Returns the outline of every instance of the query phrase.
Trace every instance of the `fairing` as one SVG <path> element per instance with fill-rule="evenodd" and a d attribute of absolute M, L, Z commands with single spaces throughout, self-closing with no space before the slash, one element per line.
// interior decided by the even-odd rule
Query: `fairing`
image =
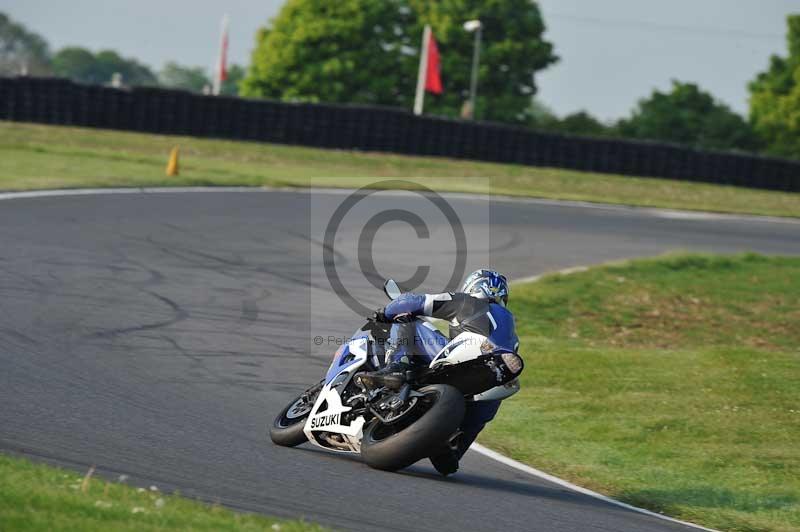
<path fill-rule="evenodd" d="M 325 378 L 326 384 L 331 382 L 336 376 L 354 364 L 358 362 L 359 358 L 353 351 L 355 345 L 359 349 L 367 350 L 368 343 L 370 336 L 369 331 L 359 330 L 343 345 L 338 349 L 328 370 Z"/>
<path fill-rule="evenodd" d="M 500 305 L 492 304 L 490 307 L 490 311 L 495 328 L 489 336 L 489 340 L 501 349 L 511 352 L 516 352 L 519 345 L 519 341 L 515 331 L 515 325 L 514 318 L 510 311 Z"/>

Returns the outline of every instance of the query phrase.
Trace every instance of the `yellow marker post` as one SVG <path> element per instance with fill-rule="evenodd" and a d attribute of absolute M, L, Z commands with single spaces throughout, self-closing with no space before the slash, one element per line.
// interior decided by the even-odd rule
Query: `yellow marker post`
<path fill-rule="evenodd" d="M 179 176 L 179 149 L 176 145 L 171 151 L 168 163 L 166 169 L 166 176 Z"/>

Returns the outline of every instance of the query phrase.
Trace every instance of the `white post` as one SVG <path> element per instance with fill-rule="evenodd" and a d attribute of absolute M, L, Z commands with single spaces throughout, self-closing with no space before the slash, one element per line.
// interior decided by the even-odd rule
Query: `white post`
<path fill-rule="evenodd" d="M 471 74 L 470 84 L 469 109 L 470 119 L 475 119 L 475 114 L 479 60 L 480 54 L 482 30 L 482 25 L 481 21 L 476 19 L 468 21 L 463 25 L 466 31 L 475 33 L 475 40 L 473 54 Z"/>
<path fill-rule="evenodd" d="M 431 30 L 429 25 L 425 25 L 423 33 L 420 59 L 415 99 L 414 108 L 414 115 L 421 115 L 423 111 L 424 96 L 427 74 L 428 52 Z"/>
<path fill-rule="evenodd" d="M 481 35 L 482 31 L 480 27 L 475 32 L 475 40 L 473 57 L 470 88 L 470 102 L 471 118 L 474 119 L 476 110 L 476 101 L 478 77 L 478 71 L 481 43 Z"/>
<path fill-rule="evenodd" d="M 217 62 L 214 70 L 212 94 L 216 96 L 220 94 L 222 82 L 222 70 L 224 67 L 224 63 L 227 59 L 228 34 L 229 18 L 227 14 L 223 16 L 221 27 L 221 32 L 219 46 L 219 53 Z"/>

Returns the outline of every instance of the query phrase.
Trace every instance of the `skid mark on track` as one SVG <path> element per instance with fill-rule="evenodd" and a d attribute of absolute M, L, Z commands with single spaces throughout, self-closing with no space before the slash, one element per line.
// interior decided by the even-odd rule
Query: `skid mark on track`
<path fill-rule="evenodd" d="M 18 331 L 6 328 L 0 328 L 0 335 L 4 335 L 9 337 L 19 342 L 30 345 L 37 345 L 38 343 L 36 340 Z"/>
<path fill-rule="evenodd" d="M 249 325 L 258 321 L 260 310 L 258 302 L 269 298 L 271 294 L 268 290 L 262 289 L 260 295 L 257 297 L 244 298 L 241 302 L 241 314 L 239 320 L 240 323 L 245 321 L 245 325 Z"/>
<path fill-rule="evenodd" d="M 121 328 L 109 329 L 85 335 L 84 338 L 107 338 L 137 332 L 144 331 L 166 327 L 187 319 L 189 317 L 189 313 L 172 300 L 155 292 L 143 291 L 169 306 L 175 315 L 170 319 L 154 323 L 137 325 L 129 327 Z"/>
<path fill-rule="evenodd" d="M 255 362 L 239 361 L 235 364 L 247 367 L 262 367 L 262 364 L 257 362 Z"/>
<path fill-rule="evenodd" d="M 304 234 L 290 231 L 286 232 L 290 235 L 306 241 L 315 246 L 327 251 L 331 252 L 334 256 L 337 264 L 341 266 L 345 266 L 351 263 L 349 256 L 345 255 L 342 253 L 320 241 Z"/>
<path fill-rule="evenodd" d="M 255 300 L 251 299 L 242 300 L 242 308 L 240 321 L 252 322 L 256 322 L 258 320 L 259 310 L 258 306 Z"/>
<path fill-rule="evenodd" d="M 491 246 L 491 241 L 489 250 L 490 254 L 499 253 L 497 252 L 512 250 L 518 247 L 523 243 L 524 239 L 517 231 L 512 231 L 507 241 L 505 241 L 495 246 Z"/>

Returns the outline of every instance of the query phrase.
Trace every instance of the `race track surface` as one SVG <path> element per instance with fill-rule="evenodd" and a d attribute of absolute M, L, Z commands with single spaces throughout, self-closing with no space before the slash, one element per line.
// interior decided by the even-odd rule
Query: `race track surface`
<path fill-rule="evenodd" d="M 127 474 L 136 481 L 246 510 L 312 520 L 347 530 L 425 530 L 660 531 L 686 528 L 619 508 L 520 473 L 470 451 L 456 476 L 440 479 L 426 462 L 396 475 L 368 469 L 359 459 L 310 448 L 285 449 L 273 446 L 266 437 L 266 425 L 287 401 L 322 376 L 334 348 L 314 346 L 310 339 L 317 334 L 349 335 L 362 321 L 351 312 L 327 312 L 322 320 L 308 318 L 338 304 L 315 259 L 322 243 L 312 235 L 314 211 L 342 200 L 341 192 L 249 192 L 118 194 L 0 200 L 0 448 L 78 468 L 94 464 L 106 475 Z M 750 250 L 774 254 L 800 253 L 800 225 L 794 223 L 696 217 L 550 203 L 497 201 L 491 205 L 491 264 L 516 278 L 556 269 L 679 249 L 730 252 Z M 377 263 L 380 268 L 410 260 L 406 249 L 417 243 L 413 232 L 398 227 Z M 485 211 L 485 200 L 452 196 L 448 202 L 470 224 L 470 212 Z M 373 194 L 367 201 L 381 209 L 424 199 Z M 339 256 L 341 277 L 358 284 L 359 262 Z M 358 295 L 377 308 L 383 296 L 369 285 Z M 442 276 L 435 268 L 423 289 L 439 290 Z M 336 241 L 356 238 L 357 228 L 344 224 Z M 450 258 L 429 253 L 433 266 Z"/>

